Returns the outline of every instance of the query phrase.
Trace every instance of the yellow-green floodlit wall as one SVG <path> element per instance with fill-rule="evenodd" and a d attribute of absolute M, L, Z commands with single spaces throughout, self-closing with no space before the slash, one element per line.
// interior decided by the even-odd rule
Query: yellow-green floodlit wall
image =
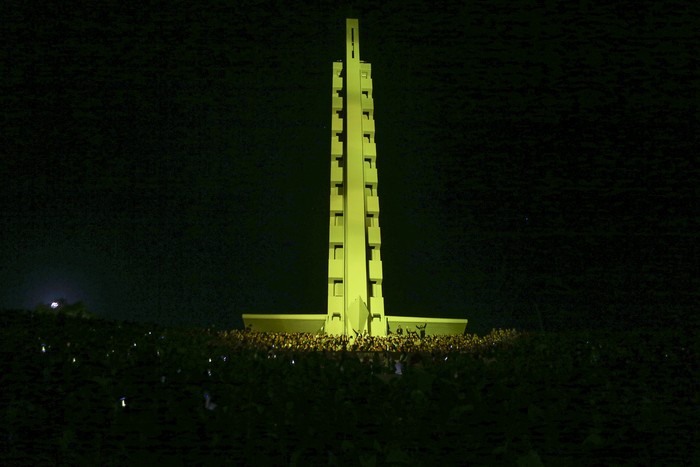
<path fill-rule="evenodd" d="M 323 328 L 325 321 L 326 315 L 320 314 L 243 314 L 242 316 L 245 328 L 255 332 L 279 332 L 302 333 L 309 333 L 318 334 L 323 333 Z"/>

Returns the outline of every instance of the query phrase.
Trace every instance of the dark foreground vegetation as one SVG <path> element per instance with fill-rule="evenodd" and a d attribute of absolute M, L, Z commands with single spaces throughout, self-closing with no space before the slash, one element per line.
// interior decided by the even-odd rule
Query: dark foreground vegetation
<path fill-rule="evenodd" d="M 392 337 L 395 346 L 382 351 L 314 350 L 310 342 L 328 348 L 313 336 L 256 335 L 240 331 L 220 332 L 204 329 L 167 329 L 156 326 L 7 311 L 0 313 L 0 465 L 176 465 L 517 465 L 521 466 L 614 465 L 696 465 L 700 464 L 698 345 L 692 333 L 681 330 L 639 330 L 620 333 L 523 334 L 512 331 L 494 331 L 490 335 L 457 337 L 452 348 L 444 338 L 431 347 L 429 338 Z"/>

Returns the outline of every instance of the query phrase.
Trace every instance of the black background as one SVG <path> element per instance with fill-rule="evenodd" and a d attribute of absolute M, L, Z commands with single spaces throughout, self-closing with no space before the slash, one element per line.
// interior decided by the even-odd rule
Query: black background
<path fill-rule="evenodd" d="M 697 321 L 693 306 L 700 293 L 698 241 L 698 45 L 696 2 L 473 2 L 447 10 L 413 1 L 337 7 L 335 1 L 299 4 L 264 2 L 147 2 L 134 8 L 117 1 L 88 6 L 4 1 L 1 12 L 2 54 L 0 193 L 0 307 L 27 308 L 62 297 L 83 302 L 104 318 L 239 327 L 241 313 L 326 313 L 331 61 L 343 59 L 345 17 L 360 18 L 361 57 L 372 64 L 378 157 L 385 301 L 387 314 L 469 318 L 471 331 L 483 332 L 493 327 L 559 329 L 675 325 Z"/>

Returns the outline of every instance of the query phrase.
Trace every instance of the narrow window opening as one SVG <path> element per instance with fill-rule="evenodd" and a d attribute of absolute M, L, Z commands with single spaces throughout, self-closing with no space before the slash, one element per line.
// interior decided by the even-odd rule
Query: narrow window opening
<path fill-rule="evenodd" d="M 344 293 L 343 286 L 343 281 L 339 280 L 334 280 L 333 286 L 333 290 L 334 296 L 338 297 L 343 296 L 343 291 Z"/>
<path fill-rule="evenodd" d="M 378 251 L 375 246 L 370 246 L 372 247 L 369 247 L 369 255 L 370 260 L 378 260 L 379 258 Z"/>
<path fill-rule="evenodd" d="M 351 29 L 351 36 L 352 48 L 351 57 L 355 59 L 354 48 L 355 43 L 354 45 L 355 30 L 353 29 Z"/>

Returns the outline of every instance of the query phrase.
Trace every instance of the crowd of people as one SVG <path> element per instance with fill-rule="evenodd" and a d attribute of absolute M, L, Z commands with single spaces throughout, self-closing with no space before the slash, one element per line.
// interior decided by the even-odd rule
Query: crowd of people
<path fill-rule="evenodd" d="M 695 443 L 693 429 L 700 421 L 688 411 L 697 401 L 697 342 L 688 333 L 662 330 L 624 333 L 579 333 L 547 335 L 495 329 L 487 335 L 431 336 L 389 334 L 385 337 L 320 335 L 184 328 L 4 311 L 0 315 L 0 347 L 3 389 L 0 393 L 0 465 L 138 465 L 164 461 L 169 465 L 344 464 L 368 462 L 422 465 L 448 451 L 455 455 L 450 463 L 524 464 L 539 456 L 544 464 L 563 465 L 582 453 L 608 466 L 634 449 L 649 466 L 661 456 L 680 460 Z"/>
<path fill-rule="evenodd" d="M 266 351 L 310 352 L 314 351 L 337 352 L 341 351 L 407 353 L 433 353 L 444 354 L 451 353 L 480 352 L 491 347 L 506 345 L 518 338 L 522 334 L 513 329 L 495 330 L 484 336 L 472 334 L 458 335 L 429 335 L 422 337 L 416 334 L 391 334 L 379 337 L 362 334 L 354 336 L 339 336 L 305 333 L 257 332 L 245 330 L 222 331 L 214 334 L 235 349 Z"/>

